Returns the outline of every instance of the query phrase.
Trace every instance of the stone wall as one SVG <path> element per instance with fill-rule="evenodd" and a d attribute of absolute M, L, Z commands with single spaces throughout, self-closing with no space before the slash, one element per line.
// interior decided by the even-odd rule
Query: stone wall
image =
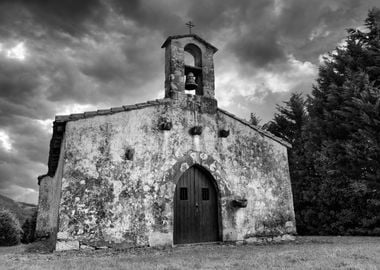
<path fill-rule="evenodd" d="M 63 166 L 64 147 L 64 143 L 61 143 L 60 147 L 60 151 L 58 151 L 58 159 L 56 169 L 52 177 L 48 175 L 43 176 L 39 177 L 39 196 L 37 218 L 36 229 L 35 234 L 37 238 L 49 238 L 55 246 L 55 240 L 57 232 L 58 220 L 58 215 L 61 196 L 61 185 Z M 64 142 L 64 137 L 62 141 Z"/>
<path fill-rule="evenodd" d="M 59 218 L 57 250 L 82 246 L 110 246 L 115 247 L 172 245 L 173 221 L 173 200 L 176 182 L 184 171 L 193 164 L 199 164 L 206 168 L 216 180 L 220 194 L 221 221 L 223 240 L 228 241 L 248 240 L 266 236 L 279 236 L 295 232 L 294 214 L 288 167 L 286 147 L 219 109 L 204 113 L 201 106 L 188 106 L 189 102 L 174 102 L 122 112 L 67 122 L 66 126 L 64 147 L 62 152 L 64 161 L 62 183 L 62 193 L 59 209 Z M 237 198 L 246 198 L 248 202 L 247 208 L 233 208 L 230 201 Z M 188 131 L 195 126 L 203 127 L 202 134 L 193 136 Z M 163 120 L 171 122 L 171 130 L 160 130 L 160 124 Z M 230 130 L 230 135 L 225 138 L 219 137 L 219 129 Z"/>

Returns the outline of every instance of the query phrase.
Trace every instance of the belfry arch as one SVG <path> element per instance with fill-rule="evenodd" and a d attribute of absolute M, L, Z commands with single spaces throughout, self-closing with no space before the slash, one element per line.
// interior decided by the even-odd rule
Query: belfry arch
<path fill-rule="evenodd" d="M 184 54 L 188 53 L 189 54 L 193 57 L 194 61 L 194 65 L 188 65 L 188 63 L 186 63 L 186 58 L 184 59 L 185 61 L 184 70 L 186 79 L 185 82 L 185 90 L 186 88 L 186 83 L 188 83 L 190 72 L 195 78 L 195 82 L 197 86 L 195 90 L 195 95 L 203 95 L 202 63 L 202 53 L 199 47 L 194 44 L 190 43 L 191 44 L 187 44 L 184 48 Z"/>

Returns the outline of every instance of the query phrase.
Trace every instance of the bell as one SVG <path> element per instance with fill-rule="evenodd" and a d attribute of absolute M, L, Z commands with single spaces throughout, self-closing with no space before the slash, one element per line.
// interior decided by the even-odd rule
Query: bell
<path fill-rule="evenodd" d="M 188 90 L 193 90 L 197 88 L 198 86 L 195 80 L 196 79 L 193 73 L 191 72 L 189 72 L 186 77 L 185 89 Z"/>

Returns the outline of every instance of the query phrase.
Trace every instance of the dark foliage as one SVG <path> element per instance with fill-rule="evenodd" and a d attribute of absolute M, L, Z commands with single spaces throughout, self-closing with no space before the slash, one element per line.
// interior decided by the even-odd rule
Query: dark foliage
<path fill-rule="evenodd" d="M 380 235 L 380 10 L 374 9 L 369 12 L 365 23 L 367 30 L 363 32 L 358 30 L 349 29 L 345 47 L 338 48 L 325 59 L 325 63 L 320 68 L 317 83 L 307 101 L 307 115 L 304 109 L 305 103 L 300 95 L 294 94 L 284 106 L 278 106 L 274 120 L 265 125 L 269 131 L 293 144 L 293 148 L 289 150 L 289 160 L 294 196 L 298 233 L 303 234 Z"/>
<path fill-rule="evenodd" d="M 29 243 L 33 242 L 35 239 L 35 233 L 37 217 L 37 211 L 35 211 L 33 215 L 30 218 L 26 219 L 26 220 L 22 226 L 23 233 L 22 237 L 21 242 L 26 244 Z"/>
<path fill-rule="evenodd" d="M 290 171 L 290 175 L 292 182 L 293 197 L 298 231 L 302 231 L 303 224 L 301 221 L 300 214 L 303 214 L 305 209 L 311 208 L 309 201 L 304 198 L 312 197 L 310 190 L 310 183 L 306 180 L 309 173 L 306 168 L 310 166 L 304 158 L 305 154 L 304 145 L 303 129 L 309 119 L 306 109 L 306 102 L 300 93 L 291 94 L 289 101 L 284 102 L 284 106 L 277 105 L 277 113 L 275 113 L 274 119 L 268 123 L 264 125 L 264 128 L 279 137 L 287 141 L 292 144 L 292 148 L 288 150 L 288 155 Z"/>
<path fill-rule="evenodd" d="M 249 123 L 256 126 L 260 126 L 259 125 L 261 121 L 261 120 L 255 113 L 251 113 Z"/>
<path fill-rule="evenodd" d="M 10 246 L 19 244 L 21 239 L 22 231 L 19 222 L 17 218 L 13 213 L 6 209 L 1 209 L 0 207 L 0 246 Z"/>

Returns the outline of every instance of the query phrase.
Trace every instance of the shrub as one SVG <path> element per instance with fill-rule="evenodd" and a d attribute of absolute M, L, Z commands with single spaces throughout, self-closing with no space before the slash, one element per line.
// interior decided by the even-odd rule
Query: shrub
<path fill-rule="evenodd" d="M 35 211 L 31 217 L 27 219 L 26 220 L 22 226 L 23 233 L 22 237 L 21 242 L 26 244 L 29 243 L 33 242 L 35 239 L 35 232 L 37 215 L 37 211 Z"/>
<path fill-rule="evenodd" d="M 7 246 L 16 245 L 20 243 L 21 236 L 22 234 L 22 230 L 20 226 L 20 224 L 17 218 L 13 213 L 6 209 L 0 209 L 0 246 Z"/>

